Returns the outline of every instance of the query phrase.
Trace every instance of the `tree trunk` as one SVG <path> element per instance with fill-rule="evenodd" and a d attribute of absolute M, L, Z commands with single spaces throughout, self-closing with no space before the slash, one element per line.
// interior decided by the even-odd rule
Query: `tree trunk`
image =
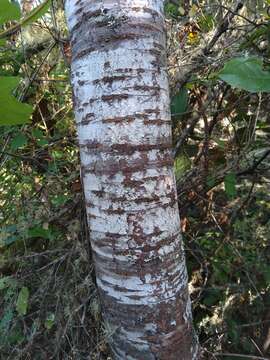
<path fill-rule="evenodd" d="M 97 280 L 105 323 L 111 335 L 109 339 L 115 359 L 129 360 L 176 359 L 197 359 L 197 342 L 193 332 L 191 309 L 187 286 L 187 274 L 180 230 L 180 224 L 171 150 L 171 131 L 168 82 L 166 70 L 165 27 L 162 0 L 66 0 L 65 9 L 71 38 L 72 58 L 72 80 L 74 103 L 81 157 L 81 175 L 83 180 L 90 234 Z"/>

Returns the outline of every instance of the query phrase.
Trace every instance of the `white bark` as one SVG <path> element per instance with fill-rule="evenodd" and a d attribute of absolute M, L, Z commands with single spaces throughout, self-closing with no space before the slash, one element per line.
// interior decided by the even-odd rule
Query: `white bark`
<path fill-rule="evenodd" d="M 181 243 L 180 224 L 171 152 L 171 136 L 168 81 L 166 70 L 165 33 L 162 0 L 67 0 L 65 6 L 67 20 L 71 36 L 72 56 L 72 82 L 74 97 L 74 106 L 80 146 L 83 179 L 91 241 L 98 285 L 103 306 L 104 318 L 110 328 L 115 330 L 110 341 L 116 359 L 196 359 L 197 344 L 192 331 L 190 302 L 187 291 L 187 276 L 183 249 Z"/>

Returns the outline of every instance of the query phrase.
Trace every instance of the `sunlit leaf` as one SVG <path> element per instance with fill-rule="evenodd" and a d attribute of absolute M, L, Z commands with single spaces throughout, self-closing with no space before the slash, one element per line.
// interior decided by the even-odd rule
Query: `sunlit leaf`
<path fill-rule="evenodd" d="M 12 94 L 12 92 L 18 85 L 20 81 L 20 77 L 0 76 L 0 125 L 12 125 L 21 124 L 29 122 L 32 111 L 32 107 L 30 105 L 19 102 Z"/>
<path fill-rule="evenodd" d="M 38 237 L 46 239 L 50 239 L 51 237 L 51 231 L 49 229 L 45 229 L 41 227 L 35 226 L 37 227 L 30 228 L 28 231 L 28 237 L 31 238 L 36 238 Z"/>
<path fill-rule="evenodd" d="M 4 24 L 6 22 L 12 20 L 18 20 L 20 17 L 20 7 L 18 3 L 16 2 L 12 2 L 8 0 L 0 0 L 0 26 Z"/>
<path fill-rule="evenodd" d="M 48 10 L 51 4 L 51 0 L 45 0 L 44 2 L 32 10 L 28 15 L 23 18 L 16 24 L 1 32 L 0 33 L 0 38 L 4 38 L 10 35 L 15 32 L 19 29 L 24 26 L 26 26 L 32 23 L 45 14 Z M 0 12 L 1 14 L 1 9 Z"/>
<path fill-rule="evenodd" d="M 186 88 L 182 88 L 172 99 L 171 104 L 171 110 L 172 116 L 177 116 L 182 114 L 186 111 L 188 103 L 188 93 Z"/>
<path fill-rule="evenodd" d="M 181 16 L 184 16 L 185 14 L 185 9 L 181 6 L 179 6 L 178 10 Z"/>
<path fill-rule="evenodd" d="M 194 3 L 189 11 L 189 15 L 188 13 L 189 17 L 193 17 L 197 14 L 198 10 L 197 6 L 196 6 Z"/>
<path fill-rule="evenodd" d="M 229 84 L 233 87 L 245 90 L 253 93 L 260 92 L 270 92 L 270 71 L 264 71 L 262 67 L 262 60 L 258 58 L 254 57 L 243 57 L 233 59 L 227 62 L 222 70 L 218 74 L 219 78 L 223 80 Z"/>
<path fill-rule="evenodd" d="M 0 39 L 0 47 L 4 47 L 6 43 L 6 39 Z"/>
<path fill-rule="evenodd" d="M 236 188 L 236 175 L 233 173 L 229 173 L 225 178 L 224 180 L 225 190 L 226 193 L 229 198 L 233 198 L 235 197 L 237 193 Z"/>
<path fill-rule="evenodd" d="M 16 309 L 19 315 L 24 315 L 28 312 L 27 311 L 29 296 L 29 291 L 27 287 L 24 287 L 20 290 L 16 304 Z"/>

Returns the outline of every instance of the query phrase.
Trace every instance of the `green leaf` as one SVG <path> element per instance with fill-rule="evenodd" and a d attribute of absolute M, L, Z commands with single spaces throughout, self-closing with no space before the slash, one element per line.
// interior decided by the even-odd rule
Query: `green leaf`
<path fill-rule="evenodd" d="M 69 196 L 68 195 L 60 194 L 61 195 L 57 195 L 52 198 L 51 201 L 54 206 L 60 206 L 64 204 L 69 198 Z"/>
<path fill-rule="evenodd" d="M 51 0 L 47 0 L 32 10 L 21 22 L 21 26 L 26 26 L 32 23 L 38 19 L 46 13 L 49 9 L 51 4 Z"/>
<path fill-rule="evenodd" d="M 51 4 L 51 0 L 45 0 L 44 2 L 35 8 L 25 17 L 16 24 L 1 32 L 0 33 L 0 38 L 4 38 L 12 34 L 17 31 L 20 27 L 26 26 L 30 24 L 35 21 L 42 16 L 47 12 Z M 1 3 L 2 0 L 0 0 Z"/>
<path fill-rule="evenodd" d="M 4 47 L 6 43 L 6 39 L 0 39 L 0 47 Z"/>
<path fill-rule="evenodd" d="M 254 57 L 243 57 L 233 59 L 227 62 L 222 70 L 218 74 L 219 78 L 223 80 L 232 86 L 241 89 L 254 93 L 259 92 L 270 92 L 270 72 L 262 70 L 262 60 L 258 58 Z"/>
<path fill-rule="evenodd" d="M 204 32 L 208 32 L 212 30 L 214 27 L 215 23 L 215 19 L 213 15 L 209 14 L 201 14 L 203 15 L 198 18 L 198 23 L 200 30 Z"/>
<path fill-rule="evenodd" d="M 44 137 L 44 135 L 43 131 L 42 131 L 39 129 L 33 129 L 32 132 L 32 136 L 39 139 L 43 137 Z"/>
<path fill-rule="evenodd" d="M 14 150 L 16 150 L 22 147 L 27 144 L 28 139 L 27 138 L 25 135 L 21 134 L 17 135 L 11 142 L 11 148 Z"/>
<path fill-rule="evenodd" d="M 52 233 L 51 235 L 51 231 L 49 229 L 45 229 L 37 226 L 38 227 L 34 227 L 28 230 L 28 237 L 31 238 L 38 238 L 51 239 Z"/>
<path fill-rule="evenodd" d="M 48 140 L 43 138 L 44 139 L 37 139 L 37 144 L 40 146 L 45 146 L 49 144 Z"/>
<path fill-rule="evenodd" d="M 24 287 L 20 290 L 16 304 L 16 309 L 19 315 L 25 315 L 27 312 L 28 303 L 29 295 L 29 291 L 27 287 Z"/>
<path fill-rule="evenodd" d="M 176 17 L 179 15 L 179 10 L 177 6 L 177 5 L 170 3 L 166 3 L 165 6 L 165 14 L 169 16 Z"/>
<path fill-rule="evenodd" d="M 214 139 L 214 141 L 218 144 L 220 148 L 224 150 L 226 145 L 226 142 L 222 140 L 218 139 Z"/>
<path fill-rule="evenodd" d="M 191 163 L 188 157 L 184 155 L 177 156 L 174 163 L 174 168 L 176 179 L 179 180 L 183 175 L 186 170 L 190 168 Z"/>
<path fill-rule="evenodd" d="M 15 2 L 11 2 L 8 0 L 0 0 L 0 26 L 4 24 L 6 22 L 12 20 L 17 20 L 19 19 L 21 14 L 20 12 L 20 8 L 19 4 Z"/>
<path fill-rule="evenodd" d="M 182 114 L 186 111 L 188 103 L 188 93 L 186 88 L 184 88 L 180 90 L 178 94 L 173 97 L 171 103 L 171 112 L 172 116 L 178 116 Z"/>
<path fill-rule="evenodd" d="M 229 198 L 233 198 L 235 197 L 237 193 L 236 188 L 236 177 L 234 173 L 231 173 L 227 174 L 224 180 L 225 190 L 226 193 Z"/>
<path fill-rule="evenodd" d="M 32 111 L 32 107 L 30 105 L 19 102 L 12 94 L 12 90 L 17 87 L 20 81 L 19 77 L 4 76 L 0 76 L 0 125 L 14 125 L 21 124 L 29 122 Z"/>

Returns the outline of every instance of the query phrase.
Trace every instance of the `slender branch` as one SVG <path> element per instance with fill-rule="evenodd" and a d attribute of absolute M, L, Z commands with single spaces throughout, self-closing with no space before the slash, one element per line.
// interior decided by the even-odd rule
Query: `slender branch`
<path fill-rule="evenodd" d="M 42 61 L 34 72 L 31 77 L 28 81 L 25 87 L 19 97 L 19 100 L 23 102 L 26 98 L 27 93 L 30 87 L 38 74 L 40 70 L 44 64 L 47 58 L 53 49 L 56 45 L 56 42 L 52 42 L 42 60 Z"/>
<path fill-rule="evenodd" d="M 196 112 L 189 122 L 189 126 L 185 128 L 185 129 L 182 133 L 173 149 L 173 157 L 175 158 L 178 154 L 185 140 L 190 134 L 193 130 L 195 126 L 199 120 L 201 116 L 201 114 Z"/>
<path fill-rule="evenodd" d="M 200 111 L 201 112 L 195 112 L 191 119 L 190 120 L 188 125 L 182 133 L 176 143 L 173 150 L 173 157 L 175 158 L 178 154 L 183 144 L 186 139 L 190 134 L 193 130 L 195 126 L 199 120 L 203 115 L 210 104 L 212 100 L 212 97 L 210 97 L 206 104 L 203 107 Z"/>
<path fill-rule="evenodd" d="M 234 11 L 228 10 L 228 11 L 224 17 L 223 21 L 221 23 L 217 29 L 212 39 L 208 45 L 203 51 L 204 56 L 205 55 L 208 55 L 218 40 L 221 36 L 223 34 L 228 30 L 230 24 L 233 19 L 243 7 L 244 5 L 245 4 L 241 1 L 239 1 L 236 6 Z"/>
<path fill-rule="evenodd" d="M 198 67 L 198 64 L 202 64 L 205 58 L 205 57 L 209 55 L 212 49 L 222 35 L 223 34 L 229 29 L 229 26 L 235 16 L 239 14 L 237 13 L 243 8 L 244 4 L 242 1 L 238 1 L 237 5 L 233 11 L 229 10 L 228 11 L 224 17 L 220 25 L 216 31 L 213 37 L 209 43 L 205 48 L 201 50 L 199 54 L 198 54 L 192 59 L 194 63 L 189 69 L 177 82 L 176 87 L 178 89 L 182 89 L 183 85 L 187 83 L 191 75 L 193 75 L 195 71 Z"/>

